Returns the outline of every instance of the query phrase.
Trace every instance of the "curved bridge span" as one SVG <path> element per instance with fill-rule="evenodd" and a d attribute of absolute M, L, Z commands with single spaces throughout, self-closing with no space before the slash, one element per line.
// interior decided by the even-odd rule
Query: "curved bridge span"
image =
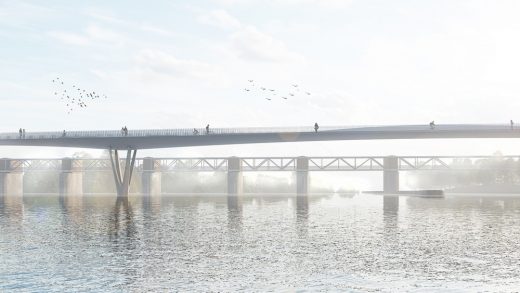
<path fill-rule="evenodd" d="M 311 127 L 269 128 L 226 128 L 210 129 L 209 133 L 204 129 L 129 130 L 127 134 L 120 131 L 70 131 L 65 133 L 61 132 L 28 132 L 23 135 L 16 133 L 6 133 L 0 134 L 0 145 L 70 147 L 102 149 L 147 149 L 181 147 L 242 144 L 318 141 L 358 140 L 418 139 L 491 138 L 520 138 L 520 128 L 502 124 L 449 124 L 432 127 L 425 125 L 364 126 L 343 126 L 321 127 L 316 133 Z"/>

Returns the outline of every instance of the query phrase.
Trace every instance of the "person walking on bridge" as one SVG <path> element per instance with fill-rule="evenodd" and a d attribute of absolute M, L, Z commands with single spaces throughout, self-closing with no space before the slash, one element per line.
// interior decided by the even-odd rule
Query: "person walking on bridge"
<path fill-rule="evenodd" d="M 210 129 L 210 125 L 208 124 L 207 123 L 206 130 L 206 134 L 209 134 Z"/>
<path fill-rule="evenodd" d="M 22 128 L 20 128 L 19 131 L 19 138 L 22 139 Z"/>
<path fill-rule="evenodd" d="M 316 133 L 317 133 L 317 132 L 319 128 L 319 126 L 317 122 L 314 124 L 314 129 Z"/>
<path fill-rule="evenodd" d="M 26 135 L 26 130 L 24 129 L 22 129 L 22 138 L 25 139 Z"/>
<path fill-rule="evenodd" d="M 429 123 L 430 129 L 434 129 L 435 127 L 435 123 L 436 122 L 432 121 Z"/>
<path fill-rule="evenodd" d="M 510 120 L 510 125 L 512 131 L 514 128 L 514 124 L 513 120 Z"/>

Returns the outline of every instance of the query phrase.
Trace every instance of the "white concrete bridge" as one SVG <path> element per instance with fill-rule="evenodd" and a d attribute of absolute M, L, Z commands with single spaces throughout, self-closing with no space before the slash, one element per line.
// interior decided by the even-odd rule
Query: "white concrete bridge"
<path fill-rule="evenodd" d="M 64 135 L 63 131 L 51 132 L 26 132 L 24 137 L 17 132 L 0 134 L 0 145 L 70 147 L 104 149 L 132 150 L 180 147 L 243 144 L 318 141 L 353 140 L 422 139 L 471 138 L 520 138 L 520 128 L 502 124 L 449 124 L 445 125 L 438 125 L 432 128 L 428 125 L 363 126 L 322 126 L 316 133 L 312 127 L 302 127 L 242 128 L 211 128 L 208 134 L 205 129 L 193 129 L 129 130 L 126 135 L 120 131 L 115 130 L 97 131 L 67 131 Z"/>
<path fill-rule="evenodd" d="M 234 128 L 194 129 L 132 130 L 127 132 L 119 131 L 77 131 L 0 133 L 0 145 L 9 146 L 35 146 L 92 148 L 110 150 L 110 162 L 117 189 L 119 195 L 127 196 L 129 186 L 136 161 L 137 150 L 144 149 L 241 144 L 266 143 L 281 143 L 315 141 L 411 139 L 445 139 L 468 138 L 520 138 L 520 129 L 508 124 L 451 124 L 432 127 L 428 125 L 363 126 L 332 126 L 320 127 L 318 131 L 314 131 L 313 127 L 263 128 Z M 370 164 L 378 165 L 385 170 L 398 170 L 399 164 L 405 161 L 390 157 L 382 159 L 389 161 L 385 164 L 373 159 L 369 159 Z M 243 171 L 242 161 L 226 161 L 227 167 L 230 174 L 237 170 Z M 124 168 L 121 168 L 121 161 L 117 150 L 127 150 L 126 158 L 123 160 Z M 388 186 L 394 186 L 384 190 L 395 191 L 395 178 L 388 181 Z M 345 159 L 333 161 L 329 167 L 336 163 L 351 166 Z M 298 159 L 284 166 L 293 166 L 298 172 Z M 308 160 L 300 165 L 308 169 Z M 364 165 L 356 169 L 362 170 Z M 393 177 L 389 175 L 384 178 Z"/>

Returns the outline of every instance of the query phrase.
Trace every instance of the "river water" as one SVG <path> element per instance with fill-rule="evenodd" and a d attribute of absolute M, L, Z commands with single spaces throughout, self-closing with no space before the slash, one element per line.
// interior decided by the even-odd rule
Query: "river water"
<path fill-rule="evenodd" d="M 398 292 L 407 291 L 517 291 L 520 287 L 520 197 L 482 196 L 448 196 L 442 200 L 403 196 L 399 198 L 376 195 L 358 194 L 351 196 L 309 196 L 307 200 L 297 200 L 296 196 L 244 196 L 239 198 L 222 196 L 190 196 L 132 197 L 128 200 L 117 200 L 115 196 L 90 196 L 61 198 L 57 196 L 4 197 L 0 209 L 0 291 L 45 291 L 50 292 L 107 291 L 312 291 L 325 290 L 363 292 L 370 291 Z"/>

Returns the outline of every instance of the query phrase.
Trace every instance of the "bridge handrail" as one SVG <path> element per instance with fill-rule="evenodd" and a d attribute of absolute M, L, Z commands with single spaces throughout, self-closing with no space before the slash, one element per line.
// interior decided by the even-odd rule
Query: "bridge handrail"
<path fill-rule="evenodd" d="M 105 137 L 136 137 L 159 136 L 203 136 L 208 135 L 266 133 L 301 133 L 314 132 L 314 128 L 311 124 L 310 126 L 278 127 L 254 127 L 232 128 L 211 128 L 208 134 L 205 128 L 189 128 L 167 129 L 143 129 L 129 130 L 127 135 L 121 130 L 105 130 L 67 131 L 64 136 L 62 131 L 40 132 L 33 132 L 29 131 L 25 133 L 25 139 L 55 139 Z M 383 125 L 373 125 L 351 126 L 319 126 L 319 132 L 343 130 L 380 131 L 379 127 L 386 127 Z M 476 124 L 475 127 L 483 127 L 478 131 L 491 131 L 499 129 L 510 129 L 510 126 L 503 124 Z M 0 133 L 0 140 L 17 139 L 21 138 L 19 132 L 9 132 L 5 133 Z M 426 125 L 406 125 L 408 132 L 421 131 L 430 128 Z M 442 125 L 436 126 L 435 131 L 442 131 L 452 129 L 464 124 L 453 124 L 451 125 Z M 197 130 L 196 134 L 193 130 Z M 450 127 L 445 129 L 443 127 Z"/>
<path fill-rule="evenodd" d="M 159 136 L 200 136 L 209 135 L 232 134 L 261 133 L 273 133 L 288 132 L 286 133 L 314 132 L 313 126 L 296 126 L 294 127 L 255 127 L 233 128 L 211 128 L 208 134 L 205 128 L 192 128 L 164 129 L 144 129 L 128 130 L 127 136 L 122 130 L 102 130 L 80 131 L 66 131 L 64 136 L 62 132 L 57 131 L 49 132 L 26 132 L 24 139 L 63 139 L 70 138 L 93 137 L 136 137 Z M 319 131 L 324 131 L 359 128 L 359 126 L 324 126 L 319 128 Z M 10 132 L 6 133 L 0 133 L 0 139 L 21 139 L 20 134 L 15 132 Z M 197 133 L 193 132 L 196 129 Z"/>

